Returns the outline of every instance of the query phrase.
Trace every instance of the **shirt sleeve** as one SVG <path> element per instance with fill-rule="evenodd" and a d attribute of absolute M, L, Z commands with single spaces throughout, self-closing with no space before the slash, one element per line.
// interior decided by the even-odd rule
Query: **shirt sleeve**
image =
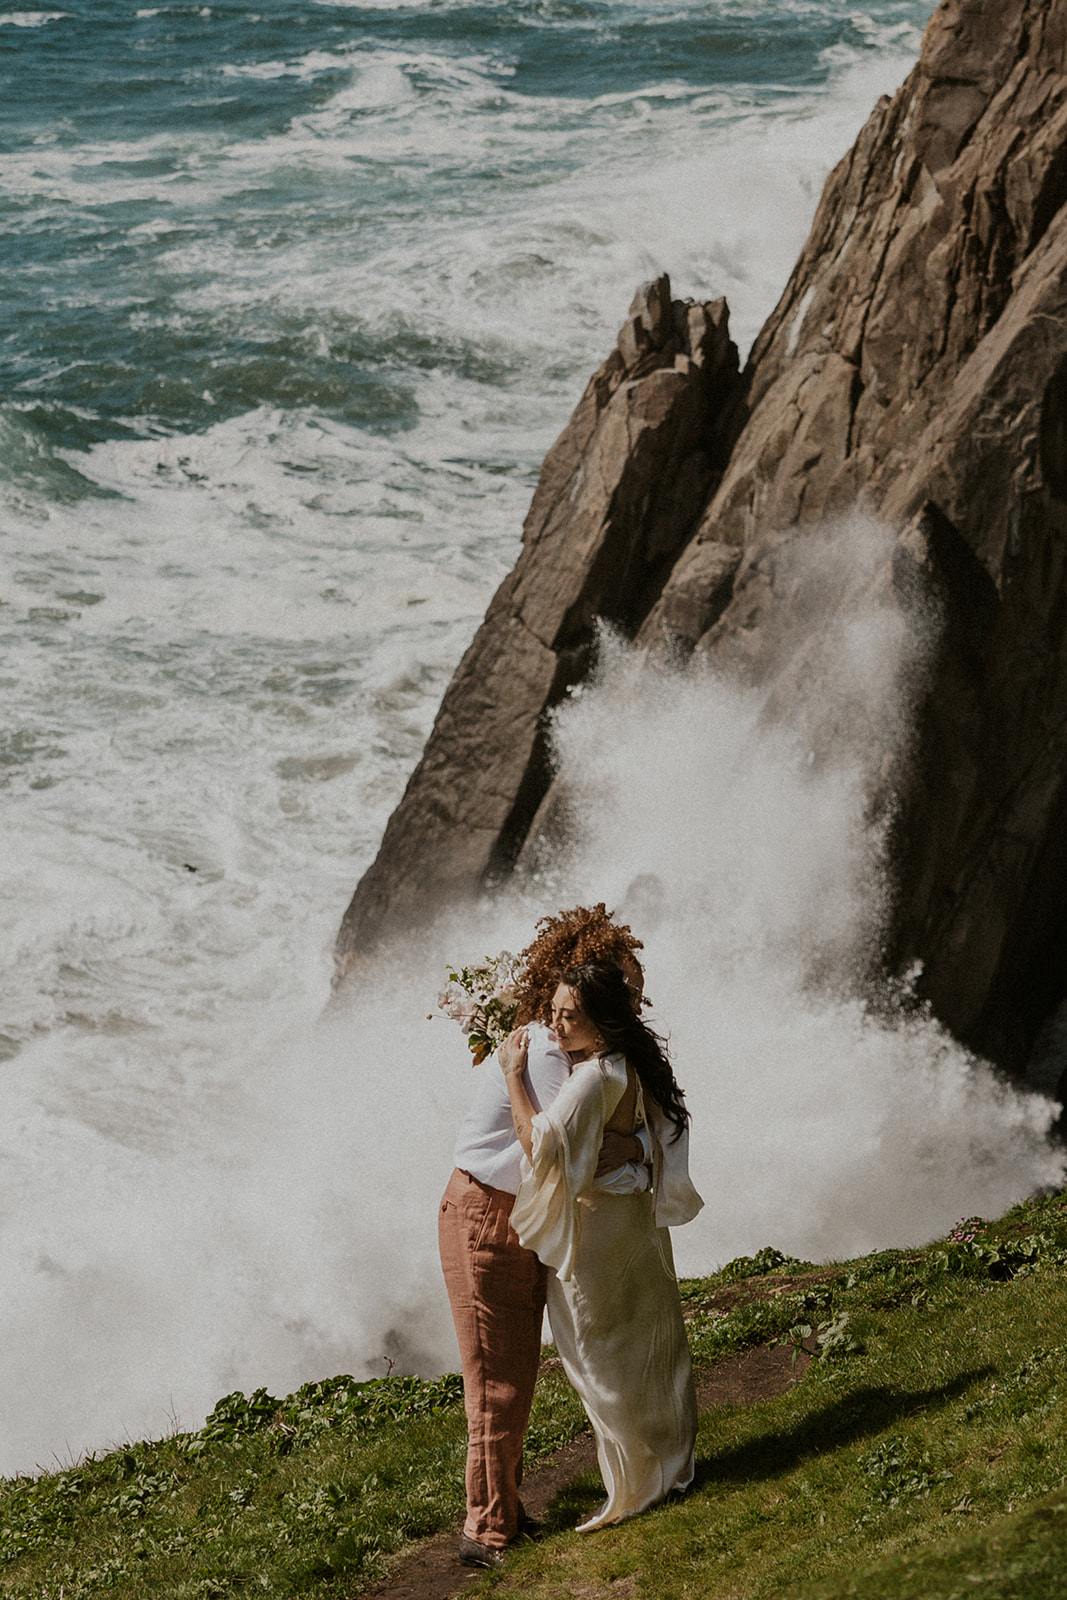
<path fill-rule="evenodd" d="M 532 1100 L 536 1110 L 540 1111 L 551 1105 L 571 1076 L 571 1065 L 569 1059 L 548 1028 L 538 1023 L 531 1023 L 528 1029 L 527 1079 Z"/>
<path fill-rule="evenodd" d="M 532 1119 L 532 1160 L 522 1159 L 522 1179 L 510 1221 L 520 1240 L 564 1280 L 571 1277 L 578 1243 L 580 1220 L 577 1198 L 592 1187 L 604 1126 L 626 1086 L 625 1062 L 615 1057 L 581 1063 L 577 1066 L 552 1104 Z"/>

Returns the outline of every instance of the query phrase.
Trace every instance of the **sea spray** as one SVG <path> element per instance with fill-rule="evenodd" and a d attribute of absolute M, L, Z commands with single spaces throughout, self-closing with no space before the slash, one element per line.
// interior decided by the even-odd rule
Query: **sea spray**
<path fill-rule="evenodd" d="M 425 738 L 444 685 L 513 554 L 540 460 L 612 340 L 638 281 L 666 269 L 680 295 L 730 297 L 732 331 L 744 350 L 783 287 L 829 167 L 916 59 L 924 0 L 732 0 L 714 8 L 418 5 L 150 6 L 76 0 L 62 11 L 5 14 L 4 250 L 8 251 L 7 385 L 0 415 L 0 634 L 4 650 L 2 1060 L 0 1471 L 199 1421 L 220 1394 L 237 1386 L 283 1391 L 319 1373 L 449 1365 L 454 1349 L 435 1259 L 434 1216 L 472 1076 L 459 1030 L 426 1020 L 447 964 L 524 944 L 537 915 L 602 894 L 629 913 L 647 940 L 651 987 L 697 1115 L 706 1231 L 679 1234 L 679 1255 L 691 1271 L 772 1239 L 821 1251 L 849 1248 L 847 1198 L 862 1240 L 917 1236 L 1042 1180 L 1041 1109 L 997 1089 L 932 1024 L 873 1021 L 852 989 L 851 946 L 868 951 L 882 896 L 852 745 L 835 760 L 760 703 L 710 677 L 633 689 L 622 658 L 605 655 L 605 681 L 560 718 L 560 755 L 586 742 L 584 823 L 564 874 L 420 931 L 326 1024 L 331 939 Z M 644 792 L 663 839 L 627 796 L 655 752 L 673 782 Z M 736 753 L 735 768 L 686 752 L 703 720 Z M 931 1142 L 928 1214 L 902 1192 Z M 602 800 L 597 786 L 617 744 L 618 780 Z M 658 724 L 668 692 L 692 715 Z"/>
<path fill-rule="evenodd" d="M 363 969 L 346 1003 L 326 1014 L 306 951 L 280 991 L 268 982 L 277 950 L 249 951 L 251 989 L 237 1014 L 185 1020 L 180 1054 L 157 1016 L 155 1071 L 146 1071 L 145 1022 L 112 1031 L 107 1072 L 90 1036 L 54 1034 L 24 1048 L 7 1106 L 18 1135 L 5 1170 L 21 1204 L 5 1232 L 4 1470 L 99 1445 L 121 1436 L 196 1425 L 221 1392 L 264 1384 L 276 1393 L 331 1372 L 438 1371 L 455 1363 L 454 1343 L 436 1261 L 435 1219 L 456 1129 L 474 1084 L 460 1030 L 430 1011 L 446 965 L 524 945 L 538 916 L 567 904 L 607 899 L 644 937 L 648 986 L 693 1112 L 692 1169 L 708 1205 L 675 1240 L 680 1271 L 695 1274 L 768 1243 L 815 1260 L 927 1239 L 964 1214 L 991 1214 L 1062 1171 L 1062 1158 L 1045 1143 L 1050 1103 L 1011 1091 L 924 1016 L 868 1008 L 861 984 L 882 912 L 881 825 L 868 812 L 869 756 L 906 738 L 909 632 L 886 604 L 842 610 L 842 565 L 869 578 L 888 552 L 884 533 L 856 521 L 812 538 L 804 553 L 810 594 L 825 596 L 830 613 L 808 619 L 823 643 L 821 666 L 784 693 L 792 662 L 758 691 L 697 665 L 684 674 L 650 664 L 606 639 L 597 681 L 560 711 L 555 734 L 561 781 L 570 796 L 571 834 L 553 866 L 483 903 L 445 915 Z M 121 945 L 120 906 L 109 896 L 104 931 Z"/>
<path fill-rule="evenodd" d="M 914 703 L 938 621 L 932 607 L 904 612 L 890 591 L 890 531 L 855 515 L 781 544 L 773 555 L 773 581 L 782 598 L 779 635 L 764 646 L 770 663 L 758 689 L 704 662 L 679 673 L 605 640 L 597 680 L 556 716 L 557 789 L 570 829 L 551 857 L 540 856 L 527 893 L 566 903 L 606 899 L 645 937 L 648 983 L 694 1113 L 693 1167 L 709 1205 L 676 1241 L 681 1269 L 695 1272 L 767 1242 L 817 1260 L 930 1237 L 967 1211 L 994 1215 L 1033 1186 L 1061 1178 L 1064 1157 L 1046 1144 L 1050 1102 L 1009 1089 L 912 1003 L 893 1005 L 875 971 L 891 887 L 884 858 L 894 764 L 907 756 Z"/>

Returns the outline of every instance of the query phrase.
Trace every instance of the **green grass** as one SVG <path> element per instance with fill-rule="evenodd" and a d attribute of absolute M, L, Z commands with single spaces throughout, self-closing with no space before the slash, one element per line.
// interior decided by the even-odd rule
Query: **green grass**
<path fill-rule="evenodd" d="M 570 1529 L 601 1498 L 595 1472 L 574 1482 L 553 1508 L 545 1539 L 519 1548 L 474 1591 L 543 1600 L 707 1597 L 711 1600 L 836 1600 L 843 1596 L 927 1600 L 1067 1600 L 1067 1199 L 1054 1195 L 1017 1208 L 998 1222 L 956 1229 L 957 1239 L 818 1268 L 765 1251 L 683 1286 L 698 1366 L 760 1342 L 802 1343 L 818 1355 L 801 1382 L 777 1400 L 708 1412 L 701 1420 L 696 1483 L 685 1499 L 583 1539 Z M 0 1483 L 0 1596 L 74 1600 L 87 1596 L 353 1595 L 376 1580 L 408 1543 L 461 1521 L 464 1433 L 459 1381 L 391 1377 L 360 1385 L 347 1378 L 308 1386 L 280 1402 L 264 1394 L 225 1397 L 200 1433 L 129 1447 L 51 1475 Z M 581 1410 L 557 1371 L 542 1374 L 529 1439 L 534 1456 L 550 1451 L 581 1427 Z"/>
<path fill-rule="evenodd" d="M 456 1512 L 455 1474 L 464 1452 L 459 1380 L 446 1378 L 431 1386 L 399 1379 L 361 1386 L 345 1381 L 310 1386 L 281 1405 L 264 1394 L 225 1397 L 201 1432 L 128 1448 L 39 1479 L 7 1482 L 0 1495 L 0 1592 L 15 1595 L 165 1594 L 212 1597 L 249 1589 L 285 1594 L 344 1592 L 338 1581 L 378 1572 L 387 1552 L 448 1522 Z"/>
<path fill-rule="evenodd" d="M 761 1405 L 708 1413 L 701 1419 L 696 1486 L 684 1500 L 588 1540 L 563 1532 L 543 1551 L 518 1552 L 492 1586 L 497 1600 L 513 1595 L 538 1600 L 617 1595 L 718 1600 L 807 1600 L 992 1597 L 998 1600 L 1064 1600 L 1067 1586 L 1067 1202 L 1054 1196 L 1022 1207 L 968 1239 L 912 1252 L 887 1252 L 825 1272 L 765 1279 L 765 1292 L 783 1292 L 716 1317 L 714 1294 L 737 1277 L 736 1267 L 687 1290 L 707 1306 L 691 1323 L 693 1349 L 712 1356 L 753 1337 L 822 1340 L 822 1354 L 794 1390 Z M 591 1484 L 570 1495 L 576 1510 L 596 1502 Z"/>
<path fill-rule="evenodd" d="M 79 1600 L 84 1596 L 167 1596 L 211 1600 L 238 1594 L 348 1596 L 381 1577 L 391 1556 L 423 1537 L 458 1525 L 463 1516 L 463 1474 L 466 1440 L 460 1377 L 450 1375 L 431 1381 L 395 1376 L 359 1384 L 347 1376 L 308 1385 L 281 1402 L 260 1390 L 248 1399 L 238 1392 L 220 1400 L 202 1430 L 93 1457 L 60 1473 L 0 1481 L 0 1596 Z M 572 1437 L 585 1424 L 581 1408 L 561 1374 L 543 1375 L 529 1434 L 531 1458 L 541 1457 Z"/>

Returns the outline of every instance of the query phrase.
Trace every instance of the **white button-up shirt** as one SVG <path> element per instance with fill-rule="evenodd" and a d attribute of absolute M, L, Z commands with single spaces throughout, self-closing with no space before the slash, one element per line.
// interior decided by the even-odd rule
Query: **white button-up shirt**
<path fill-rule="evenodd" d="M 516 1136 L 507 1085 L 495 1054 L 483 1066 L 472 1105 L 460 1128 L 454 1152 L 454 1164 L 485 1185 L 515 1194 L 520 1186 L 522 1149 Z M 547 1109 L 571 1074 L 570 1061 L 548 1028 L 538 1022 L 529 1024 L 526 1084 L 535 1112 Z"/>

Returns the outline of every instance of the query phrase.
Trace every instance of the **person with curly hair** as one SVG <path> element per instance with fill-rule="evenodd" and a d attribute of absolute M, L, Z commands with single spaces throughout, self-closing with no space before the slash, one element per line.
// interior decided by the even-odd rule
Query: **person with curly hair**
<path fill-rule="evenodd" d="M 550 1023 L 553 997 L 563 970 L 593 962 L 610 963 L 623 969 L 638 1004 L 647 1002 L 643 996 L 643 974 L 636 952 L 644 947 L 627 924 L 617 924 L 602 901 L 591 907 L 579 906 L 539 920 L 537 937 L 520 957 L 522 986 L 515 1026 L 521 1026 L 532 1021 Z"/>
<path fill-rule="evenodd" d="M 467 1512 L 458 1556 L 465 1565 L 497 1568 L 524 1521 L 520 1498 L 523 1444 L 539 1363 L 548 1271 L 534 1253 L 522 1246 L 509 1221 L 520 1181 L 521 1152 L 505 1080 L 492 1065 L 482 1075 L 473 1104 L 460 1129 L 454 1153 L 454 1170 L 439 1208 L 439 1236 L 441 1259 L 460 1350 L 468 1428 L 466 1475 Z M 523 977 L 520 999 L 524 1080 L 531 1108 L 537 1113 L 551 1105 L 571 1074 L 572 1061 L 548 1027 L 558 971 L 593 957 L 627 963 L 634 1004 L 640 1000 L 642 976 L 634 954 L 642 945 L 627 926 L 616 924 L 602 903 L 540 919 L 537 936 L 521 956 Z M 632 1132 L 609 1131 L 604 1138 L 599 1160 L 605 1169 L 642 1168 L 650 1153 L 647 1140 Z"/>
<path fill-rule="evenodd" d="M 703 1204 L 688 1176 L 688 1112 L 662 1040 L 641 1020 L 619 965 L 588 960 L 560 973 L 552 1004 L 553 1031 L 572 1062 L 572 1073 L 548 1106 L 536 1109 L 527 1088 L 528 1054 L 537 1047 L 530 1028 L 515 1030 L 498 1053 L 523 1154 L 522 1178 L 511 1216 L 512 1229 L 548 1268 L 547 1309 L 559 1357 L 591 1420 L 607 1498 L 577 1530 L 584 1533 L 635 1515 L 693 1481 L 697 1413 L 690 1355 L 667 1229 L 693 1218 Z M 644 1124 L 653 1145 L 650 1170 L 631 1162 L 607 1172 L 601 1153 L 606 1133 L 634 1134 Z"/>

